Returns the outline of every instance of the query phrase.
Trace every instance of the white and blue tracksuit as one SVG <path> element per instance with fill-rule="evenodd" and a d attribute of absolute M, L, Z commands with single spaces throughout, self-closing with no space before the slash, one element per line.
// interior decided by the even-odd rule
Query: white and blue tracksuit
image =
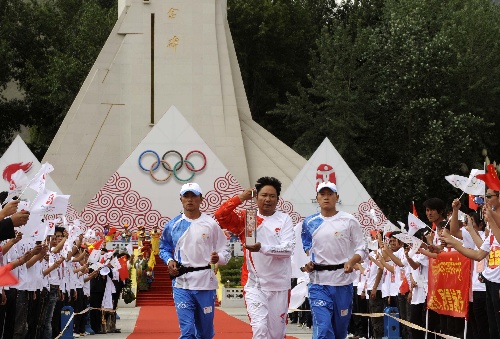
<path fill-rule="evenodd" d="M 309 298 L 313 320 L 313 339 L 343 339 L 347 337 L 352 307 L 353 287 L 352 283 L 355 278 L 355 273 L 345 273 L 343 269 L 334 270 L 314 271 L 310 273 Z M 339 211 L 335 216 L 325 217 L 318 213 L 307 217 L 303 223 L 301 235 L 304 251 L 308 251 L 314 263 L 320 265 L 337 265 L 345 263 L 355 254 L 359 254 L 363 260 L 366 256 L 366 245 L 360 224 L 352 215 L 345 212 Z"/>
<path fill-rule="evenodd" d="M 204 267 L 210 263 L 212 252 L 217 252 L 219 256 L 219 264 L 224 265 L 230 260 L 230 252 L 227 238 L 215 220 L 203 213 L 198 219 L 192 220 L 181 214 L 166 224 L 160 239 L 160 257 L 166 263 L 172 260 L 176 260 L 186 267 Z M 173 280 L 173 292 L 182 338 L 212 339 L 215 333 L 213 324 L 216 290 L 218 286 L 217 279 L 212 269 L 206 269 L 198 271 L 189 272 Z"/>

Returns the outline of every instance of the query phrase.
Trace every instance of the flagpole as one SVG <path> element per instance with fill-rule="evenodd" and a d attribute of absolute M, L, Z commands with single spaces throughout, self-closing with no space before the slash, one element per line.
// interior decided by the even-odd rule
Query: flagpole
<path fill-rule="evenodd" d="M 19 196 L 18 199 L 19 200 L 21 196 L 25 193 L 26 189 L 31 185 L 34 180 L 34 179 L 38 177 L 39 172 L 38 172 L 37 173 L 28 183 Z M 40 171 L 42 169 L 38 170 Z"/>
<path fill-rule="evenodd" d="M 444 227 L 445 228 L 447 227 L 451 220 L 451 216 L 450 218 L 448 218 L 446 223 Z M 459 200 L 462 198 L 465 193 L 463 190 L 462 193 L 458 199 Z"/>
<path fill-rule="evenodd" d="M 429 327 L 429 310 L 427 307 L 426 314 L 426 329 L 427 331 Z M 428 333 L 426 330 L 425 334 L 425 339 L 427 339 L 428 335 Z"/>
<path fill-rule="evenodd" d="M 480 208 L 479 214 L 481 219 L 483 219 L 484 218 L 483 213 L 483 208 Z M 483 170 L 486 174 L 486 162 L 483 162 Z M 485 185 L 484 196 L 486 196 L 486 183 Z M 483 207 L 485 203 L 484 199 L 483 198 Z"/>

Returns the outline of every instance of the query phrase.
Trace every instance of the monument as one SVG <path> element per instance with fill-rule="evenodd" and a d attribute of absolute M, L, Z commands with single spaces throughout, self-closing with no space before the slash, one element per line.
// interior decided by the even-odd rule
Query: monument
<path fill-rule="evenodd" d="M 287 187 L 307 161 L 252 120 L 226 16 L 227 0 L 168 1 L 160 0 L 128 0 L 119 2 L 119 18 L 66 116 L 43 160 L 51 163 L 55 169 L 53 178 L 65 193 L 71 195 L 71 202 L 77 210 L 89 209 L 88 204 L 161 120 L 164 114 L 173 106 L 201 138 L 206 148 L 205 152 L 212 152 L 226 169 L 242 187 L 248 187 L 263 175 L 275 176 Z M 166 137 L 163 144 L 157 148 L 159 156 L 170 150 L 179 150 L 183 156 L 193 149 L 176 149 Z M 174 191 L 178 194 L 177 185 L 173 180 L 163 185 L 157 183 L 156 189 L 164 191 L 163 200 Z M 137 178 L 145 174 L 136 164 Z M 203 180 L 203 172 L 192 180 Z M 216 164 L 208 162 L 206 171 Z M 200 160 L 199 155 L 193 154 L 193 159 Z"/>

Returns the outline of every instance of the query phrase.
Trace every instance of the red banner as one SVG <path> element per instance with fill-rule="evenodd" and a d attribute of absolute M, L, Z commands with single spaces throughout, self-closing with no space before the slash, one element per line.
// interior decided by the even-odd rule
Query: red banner
<path fill-rule="evenodd" d="M 456 317 L 466 317 L 468 312 L 470 286 L 471 282 L 470 272 L 471 268 L 471 260 L 457 252 L 441 252 L 436 259 L 430 259 L 429 266 L 427 304 L 428 308 L 440 314 L 449 315 Z"/>

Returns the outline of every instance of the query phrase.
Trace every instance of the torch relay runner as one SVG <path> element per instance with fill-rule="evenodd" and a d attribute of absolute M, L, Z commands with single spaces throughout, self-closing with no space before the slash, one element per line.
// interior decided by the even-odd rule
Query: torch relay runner
<path fill-rule="evenodd" d="M 310 275 L 309 298 L 313 320 L 313 338 L 346 338 L 348 333 L 348 326 L 351 318 L 353 294 L 354 266 L 366 258 L 367 250 L 361 226 L 354 216 L 345 212 L 336 210 L 336 205 L 339 198 L 336 185 L 330 182 L 323 182 L 318 185 L 316 198 L 320 206 L 320 212 L 307 217 L 304 221 L 302 227 L 302 242 L 304 250 L 312 259 L 303 269 Z"/>
<path fill-rule="evenodd" d="M 237 206 L 254 197 L 254 190 L 257 194 L 257 224 L 256 243 L 252 245 L 245 245 L 245 259 L 242 270 L 242 284 L 244 288 L 245 301 L 254 339 L 280 339 L 285 338 L 289 296 L 291 284 L 291 257 L 295 244 L 295 234 L 293 228 L 293 223 L 289 215 L 276 210 L 281 189 L 281 182 L 274 177 L 263 177 L 258 179 L 255 188 L 250 188 L 228 200 L 215 212 L 215 216 L 222 228 L 226 229 L 235 234 L 239 234 L 244 245 L 246 211 L 235 211 Z"/>
<path fill-rule="evenodd" d="M 182 186 L 179 197 L 183 207 L 183 212 L 166 224 L 160 239 L 160 257 L 168 266 L 169 272 L 173 279 L 173 294 L 182 338 L 212 339 L 215 334 L 213 321 L 214 317 L 216 290 L 218 286 L 218 281 L 210 264 L 225 265 L 229 260 L 231 255 L 229 250 L 228 241 L 224 233 L 215 220 L 200 211 L 200 206 L 203 200 L 202 191 L 199 185 L 195 183 L 187 183 Z"/>

